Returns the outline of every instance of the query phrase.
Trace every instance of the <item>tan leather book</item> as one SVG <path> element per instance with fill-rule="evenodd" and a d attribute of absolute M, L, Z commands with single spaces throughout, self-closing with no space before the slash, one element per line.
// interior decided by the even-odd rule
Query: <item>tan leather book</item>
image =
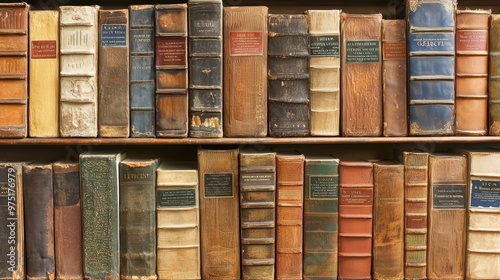
<path fill-rule="evenodd" d="M 382 14 L 354 14 L 342 13 L 341 16 L 341 54 L 342 61 L 341 66 L 342 70 L 341 95 L 341 124 L 342 136 L 382 136 L 382 69 L 381 46 L 381 34 Z"/>
<path fill-rule="evenodd" d="M 303 249 L 303 191 L 304 169 L 304 155 L 300 154 L 293 154 L 279 153 L 276 156 L 277 180 L 277 203 L 276 212 L 277 218 L 276 223 L 276 280 L 293 279 L 302 279 Z"/>
<path fill-rule="evenodd" d="M 240 279 L 240 231 L 238 181 L 238 149 L 232 149 L 220 150 L 199 148 L 198 151 L 198 164 L 200 191 L 200 198 L 201 260 L 202 279 Z"/>
<path fill-rule="evenodd" d="M 455 135 L 487 135 L 488 85 L 488 64 L 489 22 L 491 10 L 468 10 L 457 10 L 456 15 L 456 33 L 455 37 L 456 61 L 456 79 L 455 94 L 456 102 Z"/>
<path fill-rule="evenodd" d="M 429 183 L 428 206 L 428 232 L 427 279 L 463 279 L 465 275 L 466 211 L 467 167 L 466 157 L 462 155 L 437 154 L 431 154 L 429 157 Z"/>
<path fill-rule="evenodd" d="M 489 40 L 489 95 L 488 93 L 489 106 L 488 110 L 489 114 L 489 118 L 488 122 L 489 128 L 489 135 L 500 135 L 500 97 L 498 93 L 500 90 L 500 20 L 500 14 L 492 14 L 491 16 L 489 30 L 490 35 Z"/>
<path fill-rule="evenodd" d="M 29 137 L 59 137 L 59 11 L 55 10 L 52 11 L 46 10 L 44 11 L 29 11 L 29 46 L 30 50 L 29 69 Z"/>
<path fill-rule="evenodd" d="M 383 161 L 374 163 L 374 173 L 373 230 L 373 279 L 388 280 L 404 279 L 404 166 L 395 162 L 387 161 Z"/>
<path fill-rule="evenodd" d="M 224 137 L 262 137 L 267 135 L 268 115 L 267 102 L 268 104 L 267 83 L 267 51 L 268 47 L 267 20 L 268 8 L 263 6 L 245 7 L 225 7 L 223 12 L 224 32 L 223 36 L 224 40 L 223 46 L 224 72 L 223 97 L 224 111 Z"/>
<path fill-rule="evenodd" d="M 310 132 L 311 136 L 338 136 L 340 124 L 340 17 L 341 10 L 307 10 L 306 12 L 309 28 L 309 53 L 310 57 L 309 62 L 310 90 Z"/>

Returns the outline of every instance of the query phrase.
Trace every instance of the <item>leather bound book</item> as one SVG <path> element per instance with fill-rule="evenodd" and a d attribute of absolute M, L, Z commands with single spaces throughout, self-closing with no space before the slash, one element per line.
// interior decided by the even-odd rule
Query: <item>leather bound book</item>
<path fill-rule="evenodd" d="M 59 137 L 59 11 L 55 10 L 51 11 L 47 10 L 45 11 L 29 11 L 29 48 L 30 52 L 29 67 L 29 137 Z"/>
<path fill-rule="evenodd" d="M 310 102 L 310 136 L 338 136 L 340 123 L 340 34 L 340 10 L 306 10 L 306 16 L 308 21 L 309 33 L 309 50 Z"/>
<path fill-rule="evenodd" d="M 275 235 L 276 213 L 275 195 L 276 193 L 276 161 L 274 152 L 253 152 L 242 150 L 239 157 L 240 207 L 241 249 L 242 275 L 242 279 L 252 279 L 273 280 L 275 275 Z"/>
<path fill-rule="evenodd" d="M 486 135 L 488 131 L 487 127 L 488 93 L 488 56 L 489 34 L 489 21 L 492 10 L 457 10 L 456 15 L 456 93 L 456 102 L 455 135 Z"/>
<path fill-rule="evenodd" d="M 277 187 L 276 210 L 276 280 L 293 279 L 302 279 L 303 273 L 303 202 L 304 159 L 304 155 L 300 154 L 295 154 L 277 153 L 276 158 Z"/>
<path fill-rule="evenodd" d="M 224 137 L 263 137 L 267 135 L 268 121 L 267 54 L 268 45 L 267 22 L 268 8 L 263 6 L 249 7 L 224 7 L 223 12 L 224 34 L 223 33 L 224 43 L 223 47 L 224 67 L 223 101 L 224 107 Z"/>
<path fill-rule="evenodd" d="M 156 79 L 156 137 L 187 137 L 188 133 L 188 57 L 187 59 L 188 48 L 187 37 L 188 33 L 187 10 L 187 4 L 167 4 L 155 6 L 156 39 L 155 43 Z"/>
<path fill-rule="evenodd" d="M 184 279 L 186 280 L 201 279 L 200 252 L 200 224 L 198 170 L 195 162 L 163 162 L 157 170 L 156 204 L 157 224 L 157 271 L 159 279 Z"/>
<path fill-rule="evenodd" d="M 146 280 L 157 280 L 156 269 L 156 207 L 155 203 L 156 193 L 156 172 L 158 165 L 158 159 L 125 159 L 120 162 L 119 169 L 119 180 L 120 188 L 119 192 L 120 246 L 120 279 L 125 280 L 139 279 Z"/>
<path fill-rule="evenodd" d="M 97 73 L 98 67 L 98 6 L 61 6 L 60 8 L 60 112 L 59 116 L 60 134 L 61 137 L 96 137 L 98 124 L 97 121 L 97 102 L 98 86 L 97 81 L 98 77 Z"/>
<path fill-rule="evenodd" d="M 305 280 L 324 279 L 337 279 L 338 253 L 338 181 L 339 180 L 338 171 L 339 160 L 330 156 L 310 156 L 306 155 L 305 160 L 304 183 L 304 213 L 303 217 L 304 231 L 304 251 L 303 276 Z"/>
<path fill-rule="evenodd" d="M 382 20 L 382 63 L 383 109 L 383 136 L 407 136 L 408 132 L 407 117 L 407 98 L 406 59 L 407 55 L 406 48 L 406 21 L 402 19 L 397 20 Z"/>
<path fill-rule="evenodd" d="M 222 69 L 222 34 L 223 30 L 222 17 L 222 12 L 223 8 L 221 0 L 188 0 L 189 16 L 189 92 L 188 96 L 189 100 L 189 137 L 223 137 L 222 94 L 222 80 L 223 76 Z"/>
<path fill-rule="evenodd" d="M 389 161 L 374 162 L 374 175 L 373 228 L 373 279 L 388 280 L 404 279 L 404 172 L 404 165 Z"/>
<path fill-rule="evenodd" d="M 488 98 L 489 102 L 489 106 L 488 110 L 489 114 L 489 119 L 488 123 L 489 127 L 489 135 L 500 135 L 500 65 L 500 13 L 491 15 L 489 30 L 489 94 Z"/>
<path fill-rule="evenodd" d="M 24 221 L 23 190 L 22 162 L 0 162 L 0 206 L 0 218 L 3 222 L 0 225 L 0 279 L 5 280 L 25 280 L 25 233 L 24 229 L 25 225 Z"/>
<path fill-rule="evenodd" d="M 453 135 L 455 124 L 455 20 L 456 0 L 444 0 L 440 1 L 428 0 L 408 0 L 407 4 L 408 34 L 408 51 L 409 83 L 408 87 L 409 93 L 409 135 L 416 136 L 423 136 L 428 135 L 432 136 Z"/>
<path fill-rule="evenodd" d="M 342 76 L 341 91 L 341 122 L 342 136 L 382 136 L 382 69 L 381 46 L 381 34 L 382 14 L 353 14 L 341 13 L 341 28 L 342 42 L 341 53 L 342 63 L 341 67 L 343 72 Z"/>
<path fill-rule="evenodd" d="M 58 161 L 52 164 L 53 176 L 54 212 L 55 250 L 56 278 L 63 280 L 72 280 L 83 279 L 82 250 L 81 218 L 80 173 L 78 162 L 62 161 Z"/>
<path fill-rule="evenodd" d="M 365 161 L 341 161 L 339 165 L 339 214 L 338 265 L 338 279 L 347 280 L 354 279 L 358 280 L 362 279 L 371 280 L 372 246 L 373 196 L 373 163 Z"/>
<path fill-rule="evenodd" d="M 130 25 L 129 33 L 130 39 L 130 105 L 130 136 L 143 138 L 156 136 L 155 109 L 155 68 L 154 53 L 155 47 L 154 24 L 154 5 L 132 5 L 129 7 Z"/>
<path fill-rule="evenodd" d="M 305 15 L 269 14 L 268 19 L 268 90 L 269 136 L 274 137 L 284 137 L 305 136 L 309 136 L 309 69 L 308 60 L 309 52 L 308 27 Z"/>
<path fill-rule="evenodd" d="M 119 163 L 126 155 L 116 152 L 90 151 L 80 155 L 80 159 L 82 219 L 83 265 L 84 278 L 88 280 L 104 279 L 111 280 L 118 280 L 120 276 L 119 225 Z"/>
<path fill-rule="evenodd" d="M 467 161 L 466 157 L 462 155 L 432 154 L 429 157 L 429 186 L 428 201 L 429 205 L 428 222 L 428 233 L 427 274 L 427 279 L 464 279 L 465 273 L 466 228 Z"/>
<path fill-rule="evenodd" d="M 25 225 L 26 257 L 26 278 L 30 280 L 55 279 L 55 259 L 54 236 L 54 211 L 53 188 L 52 165 L 49 163 L 37 162 L 35 163 L 27 164 L 23 166 L 23 185 Z"/>
<path fill-rule="evenodd" d="M 29 5 L 23 2 L 18 3 L 0 3 L 0 109 L 0 138 L 22 138 L 27 136 L 27 121 L 28 75 L 28 15 Z"/>
<path fill-rule="evenodd" d="M 215 279 L 219 280 L 226 279 L 240 279 L 240 231 L 238 181 L 238 149 L 232 149 L 220 150 L 199 148 L 198 153 L 198 164 L 200 191 L 200 207 L 201 265 L 202 279 Z"/>

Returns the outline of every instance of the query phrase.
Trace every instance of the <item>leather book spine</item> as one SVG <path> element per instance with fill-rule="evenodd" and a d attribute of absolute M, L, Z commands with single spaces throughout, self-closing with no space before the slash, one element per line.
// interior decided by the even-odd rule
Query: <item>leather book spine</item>
<path fill-rule="evenodd" d="M 489 118 L 488 122 L 489 130 L 489 135 L 500 135 L 500 97 L 497 92 L 500 92 L 500 20 L 500 13 L 491 15 L 489 30 L 489 90 L 488 99 L 489 105 L 488 110 Z"/>

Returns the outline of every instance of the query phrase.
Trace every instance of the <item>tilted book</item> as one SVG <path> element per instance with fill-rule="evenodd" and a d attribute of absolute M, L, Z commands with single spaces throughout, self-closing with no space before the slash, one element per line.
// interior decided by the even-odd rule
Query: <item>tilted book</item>
<path fill-rule="evenodd" d="M 490 34 L 489 41 L 489 91 L 488 100 L 489 104 L 488 111 L 489 117 L 488 121 L 489 131 L 489 135 L 500 135 L 500 95 L 498 94 L 500 91 L 500 24 L 500 13 L 491 15 L 489 30 Z"/>

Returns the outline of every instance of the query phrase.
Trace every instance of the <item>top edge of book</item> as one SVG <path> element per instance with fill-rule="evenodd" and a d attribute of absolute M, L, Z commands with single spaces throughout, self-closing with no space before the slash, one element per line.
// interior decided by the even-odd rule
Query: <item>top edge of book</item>
<path fill-rule="evenodd" d="M 348 13 L 343 12 L 341 13 L 342 17 L 357 18 L 378 18 L 382 19 L 383 17 L 384 16 L 380 13 L 372 13 L 366 14 Z"/>
<path fill-rule="evenodd" d="M 20 2 L 16 3 L 0 3 L 0 8 L 14 8 L 19 7 L 28 8 L 30 5 L 25 2 Z"/>
<path fill-rule="evenodd" d="M 188 4 L 193 3 L 221 3 L 222 5 L 222 0 L 188 0 Z"/>
<path fill-rule="evenodd" d="M 467 9 L 463 10 L 457 10 L 456 13 L 459 14 L 484 14 L 491 15 L 492 12 L 491 9 L 483 10 L 485 9 L 470 10 L 472 9 Z"/>
<path fill-rule="evenodd" d="M 155 9 L 159 10 L 168 9 L 170 10 L 175 9 L 187 9 L 187 4 L 183 3 L 179 4 L 157 4 L 155 5 Z"/>

